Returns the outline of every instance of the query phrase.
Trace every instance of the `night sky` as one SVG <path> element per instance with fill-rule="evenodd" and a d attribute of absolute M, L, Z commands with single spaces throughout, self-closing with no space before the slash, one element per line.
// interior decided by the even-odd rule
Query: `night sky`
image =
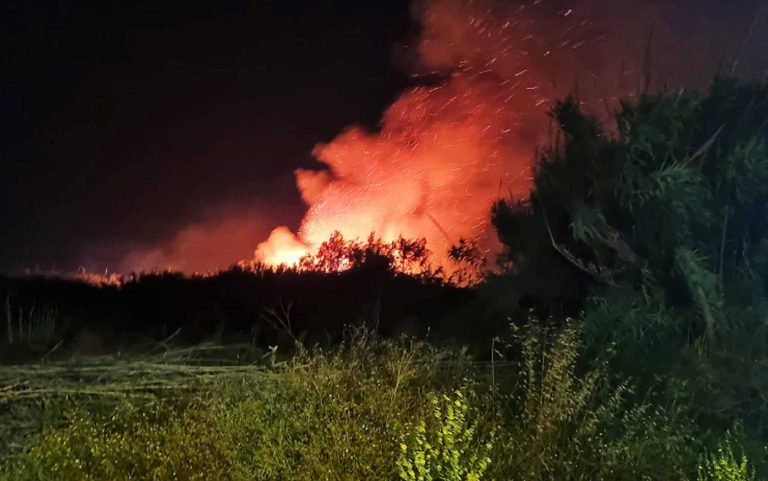
<path fill-rule="evenodd" d="M 296 226 L 304 209 L 292 179 L 294 168 L 315 164 L 309 152 L 318 141 L 328 140 L 352 121 L 375 125 L 383 109 L 407 83 L 407 76 L 396 60 L 410 29 L 408 1 L 392 0 L 379 2 L 191 1 L 4 1 L 0 7 L 0 113 L 2 161 L 0 176 L 0 270 L 29 268 L 74 269 L 83 264 L 94 270 L 106 267 L 129 246 L 151 245 L 173 234 L 179 227 L 201 219 L 213 211 L 254 205 L 273 217 L 252 235 L 265 239 L 273 223 Z"/>

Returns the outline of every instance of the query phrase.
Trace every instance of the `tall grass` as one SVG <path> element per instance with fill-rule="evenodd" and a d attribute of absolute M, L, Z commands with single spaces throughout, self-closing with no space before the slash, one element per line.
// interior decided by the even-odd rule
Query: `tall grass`
<path fill-rule="evenodd" d="M 47 344 L 53 339 L 56 331 L 58 314 L 56 309 L 46 306 L 33 305 L 29 307 L 21 306 L 13 306 L 10 298 L 6 297 L 2 307 L 4 321 L 0 325 L 0 339 L 8 345 L 22 345 Z"/>
<path fill-rule="evenodd" d="M 204 367 L 144 366 L 152 372 L 165 369 L 177 375 L 150 383 L 135 391 L 129 387 L 141 385 L 130 365 L 117 366 L 115 377 L 100 387 L 98 375 L 87 382 L 86 402 L 66 409 L 63 418 L 47 423 L 38 435 L 0 468 L 0 480 L 288 480 L 292 481 L 430 479 L 437 481 L 635 479 L 662 480 L 696 476 L 696 458 L 686 426 L 675 410 L 656 408 L 633 394 L 627 383 L 612 384 L 603 368 L 580 367 L 578 330 L 555 333 L 534 326 L 518 333 L 513 349 L 516 360 L 494 365 L 493 376 L 460 352 L 442 351 L 419 342 L 375 340 L 360 332 L 333 350 L 303 350 L 284 362 L 270 362 L 268 366 L 219 366 L 205 375 Z M 49 392 L 38 399 L 51 399 Z"/>
<path fill-rule="evenodd" d="M 512 346 L 520 352 L 519 372 L 513 373 L 512 387 L 500 397 L 506 407 L 505 426 L 496 444 L 496 477 L 530 481 L 548 480 L 667 479 L 685 479 L 695 462 L 695 443 L 683 409 L 678 406 L 655 406 L 636 395 L 629 381 L 612 382 L 605 364 L 599 363 L 595 366 L 580 366 L 581 343 L 577 326 L 568 326 L 558 332 L 534 323 L 517 331 Z"/>
<path fill-rule="evenodd" d="M 441 394 L 454 378 L 460 380 L 468 375 L 468 365 L 461 356 L 440 352 L 419 343 L 372 342 L 361 334 L 333 351 L 304 351 L 284 363 L 273 363 L 273 368 L 246 366 L 209 368 L 209 377 L 200 365 L 187 367 L 143 363 L 116 363 L 114 372 L 85 366 L 82 374 L 91 380 L 69 391 L 84 401 L 70 408 L 59 422 L 47 425 L 32 444 L 6 462 L 2 479 L 34 480 L 99 479 L 247 479 L 252 480 L 395 479 L 400 437 L 408 424 L 428 412 L 427 396 Z M 31 389 L 16 390 L 16 398 L 32 396 L 43 403 L 63 390 L 61 384 L 41 393 Z"/>

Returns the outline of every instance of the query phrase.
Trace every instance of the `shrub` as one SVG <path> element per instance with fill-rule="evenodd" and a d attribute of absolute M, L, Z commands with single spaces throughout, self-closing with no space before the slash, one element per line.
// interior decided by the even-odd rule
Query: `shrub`
<path fill-rule="evenodd" d="M 429 393 L 436 396 L 456 379 L 461 379 L 463 370 L 447 372 L 439 366 L 456 366 L 452 359 L 424 345 L 389 342 L 374 342 L 357 338 L 331 353 L 317 352 L 301 355 L 292 361 L 287 369 L 266 382 L 246 386 L 233 394 L 229 402 L 235 406 L 231 419 L 233 432 L 241 444 L 241 456 L 252 480 L 333 480 L 396 479 L 400 436 L 412 419 L 427 416 Z"/>
<path fill-rule="evenodd" d="M 638 401 L 627 381 L 612 387 L 605 364 L 590 368 L 579 368 L 581 345 L 578 328 L 570 325 L 558 332 L 535 323 L 516 330 L 514 347 L 520 350 L 519 373 L 513 380 L 513 386 L 500 405 L 508 405 L 505 429 L 501 431 L 494 453 L 494 474 L 497 479 L 510 478 L 527 481 L 555 480 L 560 481 L 588 479 L 683 479 L 695 462 L 691 449 L 692 441 L 687 424 L 679 408 L 674 406 L 654 407 L 647 401 Z"/>
<path fill-rule="evenodd" d="M 286 363 L 277 363 L 275 368 L 205 386 L 178 399 L 151 402 L 127 401 L 106 414 L 97 406 L 81 409 L 67 418 L 64 427 L 49 427 L 20 455 L 0 467 L 0 481 L 145 480 L 158 481 L 208 479 L 289 481 L 396 479 L 400 437 L 414 419 L 425 419 L 431 411 L 429 399 L 441 395 L 467 376 L 467 368 L 462 359 L 416 343 L 371 341 L 362 334 L 331 352 L 316 351 L 302 353 Z"/>
<path fill-rule="evenodd" d="M 733 450 L 730 439 L 720 443 L 715 453 L 709 453 L 703 456 L 698 466 L 697 481 L 754 481 L 755 477 L 754 471 L 750 466 L 746 455 L 744 453 L 739 457 Z"/>
<path fill-rule="evenodd" d="M 705 430 L 725 431 L 735 420 L 742 420 L 748 438 L 763 440 L 768 424 L 768 377 L 765 373 L 768 305 L 768 194 L 768 83 L 748 84 L 717 78 L 707 92 L 667 92 L 622 102 L 610 126 L 583 112 L 577 99 L 561 101 L 551 113 L 560 130 L 553 146 L 538 157 L 530 198 L 516 202 L 498 202 L 492 214 L 509 268 L 504 283 L 513 287 L 519 315 L 529 306 L 541 316 L 582 316 L 590 350 L 599 355 L 611 348 L 618 353 L 611 359 L 611 371 L 634 380 L 644 390 L 679 392 L 683 388 L 696 407 L 696 422 Z"/>
<path fill-rule="evenodd" d="M 132 403 L 125 403 L 108 418 L 92 417 L 82 414 L 72 416 L 65 428 L 45 430 L 37 443 L 28 450 L 23 457 L 7 465 L 0 475 L 0 479 L 19 481 L 87 481 L 94 480 L 127 481 L 204 480 L 213 479 L 225 481 L 243 479 L 233 456 L 234 444 L 222 428 L 221 413 L 204 404 L 194 405 L 180 412 L 166 404 L 140 408 Z"/>
<path fill-rule="evenodd" d="M 461 390 L 456 390 L 452 398 L 444 394 L 441 399 L 431 396 L 433 418 L 428 420 L 419 420 L 400 444 L 401 454 L 397 462 L 401 481 L 481 481 L 491 461 L 489 454 L 493 445 L 491 439 L 484 441 L 479 437 L 477 420 L 471 422 L 469 405 Z"/>
<path fill-rule="evenodd" d="M 596 368 L 580 368 L 579 330 L 568 325 L 561 333 L 533 324 L 517 332 L 515 344 L 521 359 L 497 366 L 494 378 L 499 381 L 487 395 L 482 395 L 481 372 L 459 354 L 442 352 L 420 343 L 373 341 L 361 334 L 332 351 L 303 351 L 289 361 L 274 363 L 272 369 L 242 371 L 212 385 L 203 383 L 172 399 L 122 402 L 112 409 L 114 400 L 90 401 L 67 418 L 63 426 L 51 425 L 21 454 L 0 468 L 0 481 L 143 480 L 159 481 L 204 479 L 265 481 L 366 480 L 480 481 L 486 479 L 512 479 L 527 481 L 602 479 L 606 480 L 683 478 L 695 465 L 695 458 L 688 458 L 691 440 L 677 408 L 653 408 L 649 402 L 636 400 L 627 382 L 612 387 L 604 364 Z"/>

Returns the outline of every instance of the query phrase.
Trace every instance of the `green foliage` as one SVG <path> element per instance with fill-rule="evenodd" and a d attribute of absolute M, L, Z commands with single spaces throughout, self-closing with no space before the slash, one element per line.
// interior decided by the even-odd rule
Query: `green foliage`
<path fill-rule="evenodd" d="M 499 438 L 494 456 L 497 477 L 510 476 L 520 480 L 641 479 L 652 480 L 683 478 L 695 461 L 690 428 L 681 409 L 676 406 L 654 406 L 647 400 L 637 400 L 630 383 L 624 382 L 617 387 L 610 386 L 606 364 L 602 364 L 596 368 L 579 368 L 582 348 L 578 329 L 571 326 L 559 331 L 533 324 L 517 331 L 514 347 L 523 354 L 519 363 L 520 374 L 504 404 L 508 406 L 507 423 Z"/>
<path fill-rule="evenodd" d="M 737 456 L 733 449 L 730 441 L 726 440 L 719 445 L 716 452 L 705 454 L 699 464 L 697 474 L 697 481 L 755 481 L 755 476 L 754 471 L 750 466 L 746 455 Z"/>
<path fill-rule="evenodd" d="M 626 382 L 612 388 L 605 363 L 594 369 L 583 366 L 579 329 L 569 327 L 560 332 L 534 323 L 517 331 L 507 360 L 495 366 L 490 384 L 484 364 L 419 343 L 372 340 L 361 333 L 332 351 L 307 350 L 284 362 L 273 362 L 271 368 L 216 367 L 211 377 L 157 397 L 149 390 L 129 399 L 126 394 L 142 386 L 135 377 L 116 379 L 102 389 L 106 374 L 87 365 L 79 376 L 93 376 L 78 407 L 62 420 L 50 419 L 25 450 L 0 465 L 0 480 L 149 480 L 158 481 L 204 479 L 231 480 L 335 480 L 386 479 L 450 481 L 517 479 L 524 481 L 599 479 L 612 480 L 681 478 L 695 469 L 694 443 L 679 407 L 664 405 L 653 407 L 647 399 L 639 400 Z M 204 370 L 169 366 L 164 369 L 199 378 Z M 142 366 L 119 367 L 114 370 L 131 373 Z M 171 387 L 152 377 L 150 385 Z"/>
<path fill-rule="evenodd" d="M 48 480 L 304 480 L 417 479 L 440 481 L 499 479 L 541 480 L 604 479 L 664 479 L 692 470 L 696 464 L 687 447 L 693 444 L 676 408 L 654 409 L 646 402 L 634 401 L 628 384 L 610 388 L 604 368 L 583 370 L 579 365 L 581 351 L 578 330 L 570 328 L 560 333 L 534 325 L 518 331 L 512 351 L 521 353 L 519 361 L 496 365 L 495 384 L 487 386 L 484 365 L 465 359 L 462 353 L 443 352 L 419 343 L 370 340 L 360 334 L 333 351 L 304 351 L 286 362 L 274 363 L 273 369 L 218 369 L 219 382 L 190 385 L 171 396 L 137 397 L 116 402 L 106 394 L 122 395 L 114 386 L 103 392 L 105 399 L 91 399 L 60 421 L 51 420 L 27 448 L 0 467 L 0 479 L 19 481 Z M 104 374 L 96 374 L 89 392 L 95 397 Z M 136 378 L 114 384 L 137 387 Z M 493 388 L 486 395 L 483 385 Z"/>
<path fill-rule="evenodd" d="M 421 344 L 372 341 L 361 335 L 330 352 L 316 351 L 301 353 L 286 364 L 277 364 L 274 370 L 244 372 L 212 385 L 207 383 L 168 399 L 127 401 L 107 410 L 89 403 L 58 424 L 49 424 L 29 447 L 0 468 L 0 479 L 18 481 L 49 480 L 182 480 L 205 479 L 228 480 L 324 480 L 397 479 L 400 438 L 414 419 L 426 419 L 431 411 L 430 398 L 439 396 L 469 374 L 462 357 L 440 352 Z"/>
<path fill-rule="evenodd" d="M 194 406 L 179 413 L 166 406 L 140 410 L 128 402 L 107 419 L 76 415 L 70 418 L 66 427 L 59 429 L 46 429 L 38 441 L 24 456 L 6 467 L 4 479 L 25 480 L 116 480 L 231 480 L 242 479 L 232 456 L 233 445 L 226 432 L 222 432 L 221 413 L 207 406 Z"/>
<path fill-rule="evenodd" d="M 541 316 L 583 316 L 587 347 L 593 357 L 608 351 L 615 352 L 610 368 L 620 375 L 634 376 L 641 388 L 676 393 L 682 390 L 697 406 L 701 426 L 723 431 L 736 419 L 743 419 L 754 436 L 762 436 L 768 426 L 768 379 L 760 366 L 767 362 L 768 306 L 768 86 L 716 79 L 705 94 L 687 91 L 644 96 L 621 104 L 613 126 L 603 129 L 597 119 L 582 112 L 576 99 L 566 99 L 551 114 L 560 127 L 559 141 L 542 155 L 534 179 L 534 191 L 526 202 L 496 204 L 493 212 L 495 225 L 506 248 L 509 281 L 522 308 L 533 307 Z"/>
<path fill-rule="evenodd" d="M 318 352 L 303 355 L 293 360 L 289 368 L 267 382 L 248 387 L 233 394 L 228 403 L 235 406 L 232 427 L 243 446 L 242 458 L 252 479 L 262 480 L 377 479 L 393 479 L 397 476 L 396 467 L 400 435 L 415 416 L 423 415 L 428 407 L 426 397 L 430 392 L 437 393 L 444 372 L 436 370 L 434 361 L 442 355 L 422 345 L 405 345 L 387 342 L 379 343 L 357 340 L 345 344 L 338 350 L 330 353 Z"/>
<path fill-rule="evenodd" d="M 447 394 L 439 398 L 433 395 L 430 399 L 433 419 L 419 420 L 400 444 L 401 454 L 397 462 L 401 481 L 481 481 L 491 461 L 489 454 L 493 447 L 492 438 L 485 441 L 479 439 L 478 422 L 470 420 L 470 406 L 461 390 L 456 390 L 451 398 Z"/>

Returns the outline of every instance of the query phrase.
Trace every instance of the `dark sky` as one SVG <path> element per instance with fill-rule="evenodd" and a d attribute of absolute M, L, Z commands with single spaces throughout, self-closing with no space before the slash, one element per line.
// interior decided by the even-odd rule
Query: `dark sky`
<path fill-rule="evenodd" d="M 293 169 L 312 164 L 311 149 L 319 141 L 328 140 L 353 121 L 374 125 L 385 107 L 408 82 L 403 69 L 394 68 L 393 53 L 409 35 L 409 6 L 406 0 L 311 2 L 282 1 L 100 0 L 6 0 L 0 3 L 0 168 L 0 271 L 33 267 L 72 269 L 84 264 L 93 269 L 105 268 L 129 246 L 153 245 L 214 209 L 258 203 L 281 216 L 270 223 L 296 226 L 304 209 L 294 186 Z"/>

